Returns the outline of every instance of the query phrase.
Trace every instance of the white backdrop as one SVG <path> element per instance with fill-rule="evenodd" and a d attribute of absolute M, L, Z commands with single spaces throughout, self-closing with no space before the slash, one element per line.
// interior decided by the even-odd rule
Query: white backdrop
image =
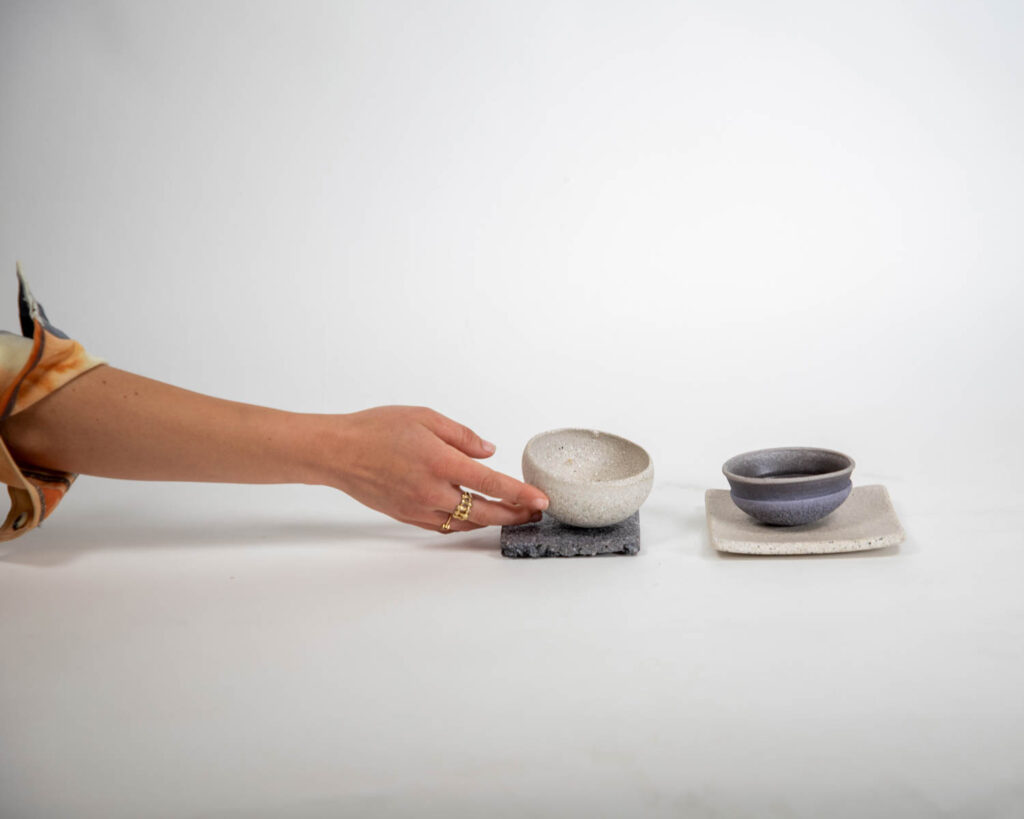
<path fill-rule="evenodd" d="M 733 451 L 788 441 L 833 445 L 886 473 L 920 459 L 939 470 L 952 453 L 999 463 L 1021 410 L 1021 195 L 1024 189 L 1021 18 L 1017 5 L 684 4 L 49 4 L 6 4 L 3 19 L 0 258 L 20 259 L 52 316 L 117 365 L 219 395 L 299 409 L 338 411 L 385 403 L 426 403 L 472 424 L 513 454 L 535 431 L 565 424 L 608 428 L 648 444 L 657 461 L 710 479 Z"/>
<path fill-rule="evenodd" d="M 346 411 L 384 403 L 424 403 L 471 425 L 499 446 L 495 465 L 518 476 L 521 446 L 532 433 L 558 426 L 586 426 L 623 434 L 649 448 L 657 468 L 658 537 L 702 549 L 701 489 L 723 485 L 720 463 L 746 449 L 788 444 L 834 447 L 854 456 L 861 481 L 888 484 L 911 538 L 891 561 L 919 559 L 947 583 L 973 566 L 966 550 L 990 547 L 1009 557 L 1020 543 L 1024 338 L 1021 228 L 1024 181 L 1024 16 L 1018 3 L 672 3 L 2 3 L 0 16 L 0 269 L 8 268 L 6 327 L 16 328 L 14 261 L 18 259 L 54 322 L 117 366 L 224 397 L 308 411 Z M 132 531 L 145 541 L 148 519 L 171 520 L 175 506 L 210 495 L 84 479 L 35 547 L 60 554 L 125 497 L 147 511 Z M 993 558 L 985 579 L 932 603 L 920 626 L 966 601 L 1003 601 L 962 635 L 965 651 L 994 620 L 1018 638 L 1024 622 L 1006 565 Z M 8 619 L 18 590 L 54 580 L 32 566 L 27 545 L 6 565 Z M 1019 704 L 988 752 L 1006 764 L 1020 762 Z M 298 507 L 378 523 L 332 496 L 306 489 Z M 216 488 L 217 510 L 280 495 Z M 51 815 L 41 787 L 15 791 L 25 815 Z M 1023 678 L 1020 650 L 1008 650 L 995 672 L 1010 681 Z M 249 815 L 227 796 L 215 796 L 218 815 Z M 926 559 L 940 552 L 953 560 L 942 573 Z M 89 802 L 103 816 L 130 803 Z M 893 581 L 892 613 L 902 611 L 901 588 Z M 942 672 L 939 646 L 926 675 Z M 18 745 L 0 751 L 27 765 Z M 386 538 L 420 537 L 393 526 Z M 786 565 L 849 566 L 850 560 Z"/>

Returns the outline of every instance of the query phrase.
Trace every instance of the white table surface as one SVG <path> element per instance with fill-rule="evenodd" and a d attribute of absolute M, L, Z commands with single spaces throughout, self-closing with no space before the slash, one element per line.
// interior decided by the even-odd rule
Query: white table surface
<path fill-rule="evenodd" d="M 980 488 L 959 497 L 935 483 L 889 479 L 887 483 L 909 537 L 901 547 L 859 554 L 784 558 L 729 557 L 711 551 L 705 529 L 702 485 L 662 475 L 642 512 L 643 548 L 639 557 L 520 561 L 500 557 L 497 530 L 447 537 L 406 529 L 324 489 L 120 483 L 84 478 L 44 529 L 0 550 L 0 811 L 3 817 L 820 816 L 1019 816 L 1024 806 L 1024 609 L 1020 492 L 993 504 Z"/>

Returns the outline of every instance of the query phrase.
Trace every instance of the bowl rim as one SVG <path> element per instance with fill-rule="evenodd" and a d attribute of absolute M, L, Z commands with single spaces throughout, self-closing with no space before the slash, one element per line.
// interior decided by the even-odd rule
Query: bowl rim
<path fill-rule="evenodd" d="M 639 450 L 646 459 L 646 464 L 642 469 L 625 477 L 602 480 L 570 479 L 553 474 L 547 467 L 540 464 L 536 458 L 531 457 L 532 464 L 554 480 L 568 485 L 591 486 L 624 486 L 640 482 L 649 476 L 653 476 L 653 460 L 645 448 L 622 436 L 590 428 L 564 427 L 545 431 L 532 436 L 524 447 L 523 454 L 524 460 L 537 440 L 556 434 L 570 432 L 582 432 L 619 440 Z"/>
<path fill-rule="evenodd" d="M 853 458 L 846 454 L 837 450 L 817 447 L 801 447 L 787 446 L 785 447 L 773 447 L 749 451 L 732 456 L 722 465 L 722 473 L 730 480 L 755 485 L 789 485 L 810 483 L 852 474 L 856 464 Z M 839 456 L 847 461 L 847 465 L 842 469 L 830 472 L 796 477 L 753 477 L 741 475 L 732 471 L 730 465 L 742 458 L 776 452 L 809 452 L 822 453 Z"/>

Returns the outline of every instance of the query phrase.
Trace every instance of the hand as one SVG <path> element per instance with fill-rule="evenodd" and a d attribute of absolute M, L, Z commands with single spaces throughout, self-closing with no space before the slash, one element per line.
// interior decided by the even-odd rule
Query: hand
<path fill-rule="evenodd" d="M 386 406 L 331 418 L 335 423 L 323 433 L 320 441 L 331 459 L 326 483 L 342 490 L 360 502 L 405 523 L 437 531 L 460 502 L 462 488 L 476 491 L 468 521 L 451 520 L 451 531 L 463 531 L 490 525 L 516 525 L 540 518 L 540 512 L 548 506 L 548 498 L 539 490 L 480 464 L 476 459 L 490 457 L 496 448 L 468 428 L 432 410 L 419 407 Z"/>

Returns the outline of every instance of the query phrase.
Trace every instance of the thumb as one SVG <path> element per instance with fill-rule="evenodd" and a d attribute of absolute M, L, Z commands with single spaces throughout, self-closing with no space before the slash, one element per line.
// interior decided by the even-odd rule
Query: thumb
<path fill-rule="evenodd" d="M 471 429 L 435 412 L 427 423 L 428 427 L 446 443 L 473 458 L 487 458 L 494 454 L 496 448 L 494 444 L 483 439 Z"/>

